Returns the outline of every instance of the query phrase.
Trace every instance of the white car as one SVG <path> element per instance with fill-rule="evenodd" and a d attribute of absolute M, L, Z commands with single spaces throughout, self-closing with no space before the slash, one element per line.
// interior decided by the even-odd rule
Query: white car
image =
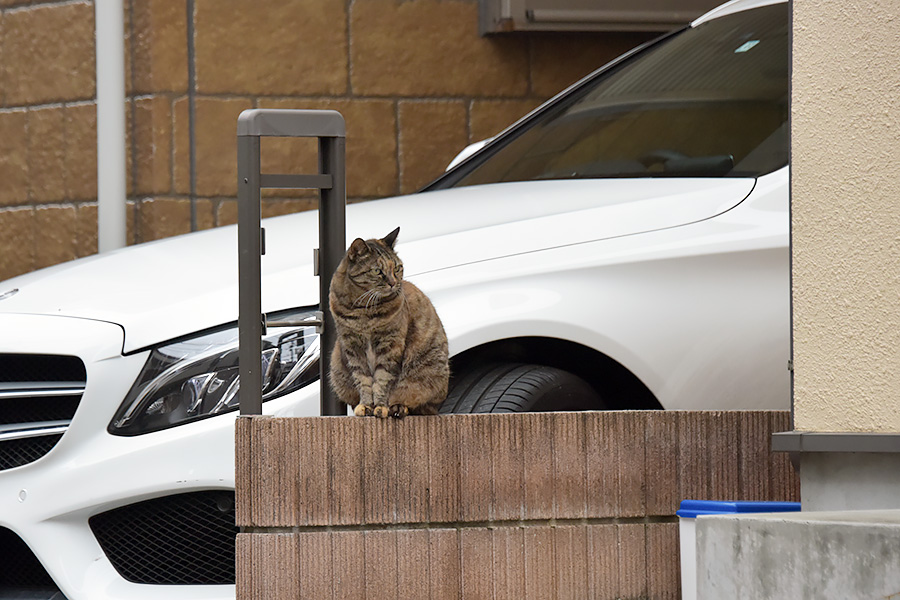
<path fill-rule="evenodd" d="M 588 409 L 787 409 L 790 403 L 788 197 L 788 5 L 783 1 L 741 0 L 722 6 L 686 28 L 632 51 L 571 87 L 466 158 L 418 194 L 349 206 L 347 238 L 383 236 L 400 225 L 399 251 L 408 277 L 432 298 L 448 333 L 454 380 L 445 411 Z M 237 228 L 228 227 L 145 244 L 56 266 L 0 284 L 0 598 L 137 599 L 221 599 L 234 597 L 234 427 L 237 380 Z M 319 291 L 311 265 L 318 215 L 305 213 L 268 220 L 262 307 L 268 314 L 313 313 Z M 263 346 L 276 363 L 265 385 L 263 412 L 287 417 L 319 414 L 315 330 L 272 327 Z"/>

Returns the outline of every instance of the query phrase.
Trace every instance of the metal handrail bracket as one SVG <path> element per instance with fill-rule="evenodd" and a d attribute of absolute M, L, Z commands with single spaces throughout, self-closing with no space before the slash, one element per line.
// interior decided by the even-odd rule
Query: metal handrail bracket
<path fill-rule="evenodd" d="M 340 112 L 326 110 L 299 110 L 253 109 L 242 112 L 237 123 L 238 183 L 239 329 L 240 411 L 242 415 L 256 415 L 262 412 L 261 340 L 265 330 L 265 317 L 262 312 L 261 289 L 261 259 L 265 251 L 261 226 L 260 192 L 262 188 L 319 189 L 319 236 L 318 263 L 315 267 L 320 279 L 320 308 L 323 315 L 320 345 L 320 406 L 322 415 L 339 415 L 347 412 L 326 383 L 330 357 L 336 338 L 333 320 L 327 308 L 328 292 L 332 276 L 346 249 L 345 122 Z M 318 173 L 296 175 L 260 173 L 260 137 L 318 137 Z"/>

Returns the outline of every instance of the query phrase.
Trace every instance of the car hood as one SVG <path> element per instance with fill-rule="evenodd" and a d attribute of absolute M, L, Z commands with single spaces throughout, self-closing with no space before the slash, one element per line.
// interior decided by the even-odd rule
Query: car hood
<path fill-rule="evenodd" d="M 508 183 L 444 190 L 351 205 L 347 207 L 347 239 L 382 237 L 398 225 L 402 228 L 397 248 L 406 265 L 407 276 L 528 252 L 684 225 L 719 215 L 741 202 L 752 190 L 755 179 L 643 179 L 639 180 L 587 180 Z M 237 227 L 230 226 L 143 244 L 65 263 L 0 283 L 0 313 L 59 315 L 117 323 L 125 329 L 125 353 L 238 319 Z M 313 211 L 265 220 L 267 253 L 263 258 L 263 311 L 270 311 L 318 304 L 318 281 L 312 267 L 313 248 L 317 246 L 317 213 Z"/>

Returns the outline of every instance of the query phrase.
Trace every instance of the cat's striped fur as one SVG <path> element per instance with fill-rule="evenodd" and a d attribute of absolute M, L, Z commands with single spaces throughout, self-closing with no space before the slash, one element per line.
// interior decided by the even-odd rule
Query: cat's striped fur
<path fill-rule="evenodd" d="M 449 375 L 447 338 L 441 322 L 430 300 L 414 284 L 403 280 L 403 264 L 394 250 L 399 227 L 382 239 L 354 240 L 335 273 L 330 288 L 329 305 L 337 327 L 337 339 L 331 360 L 330 381 L 340 400 L 354 407 L 356 415 L 391 416 L 401 418 L 408 414 L 435 414 L 446 397 Z"/>

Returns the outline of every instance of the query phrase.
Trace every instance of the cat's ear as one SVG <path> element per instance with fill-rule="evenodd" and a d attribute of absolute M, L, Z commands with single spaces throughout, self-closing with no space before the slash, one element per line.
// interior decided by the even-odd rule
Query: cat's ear
<path fill-rule="evenodd" d="M 397 227 L 396 229 L 391 232 L 384 238 L 382 240 L 387 246 L 393 249 L 401 227 Z"/>
<path fill-rule="evenodd" d="M 357 238 L 352 243 L 348 251 L 348 256 L 351 261 L 353 261 L 362 256 L 367 255 L 370 251 L 369 247 L 363 239 Z"/>

